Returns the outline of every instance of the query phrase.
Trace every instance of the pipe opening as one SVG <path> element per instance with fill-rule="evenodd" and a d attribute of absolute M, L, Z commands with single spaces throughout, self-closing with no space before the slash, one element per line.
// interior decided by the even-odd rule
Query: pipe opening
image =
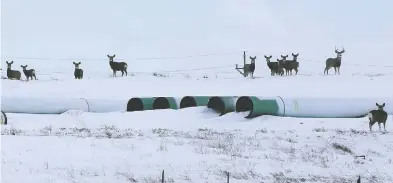
<path fill-rule="evenodd" d="M 166 109 L 170 108 L 170 104 L 167 98 L 163 97 L 159 97 L 155 99 L 153 105 L 153 109 Z"/>
<path fill-rule="evenodd" d="M 253 103 L 250 97 L 246 96 L 243 96 L 239 98 L 236 103 L 236 112 L 250 112 L 250 114 L 253 110 Z"/>
<path fill-rule="evenodd" d="M 223 100 L 219 97 L 213 97 L 209 99 L 207 106 L 208 108 L 212 109 L 217 112 L 221 114 L 219 115 L 223 115 L 225 112 L 225 104 Z"/>
<path fill-rule="evenodd" d="M 144 107 L 142 100 L 139 98 L 133 98 L 129 100 L 127 104 L 127 110 L 128 112 L 137 111 L 141 111 L 145 108 Z"/>
<path fill-rule="evenodd" d="M 197 106 L 197 104 L 196 100 L 192 97 L 188 96 L 184 97 L 183 97 L 180 103 L 180 108 L 195 107 Z"/>

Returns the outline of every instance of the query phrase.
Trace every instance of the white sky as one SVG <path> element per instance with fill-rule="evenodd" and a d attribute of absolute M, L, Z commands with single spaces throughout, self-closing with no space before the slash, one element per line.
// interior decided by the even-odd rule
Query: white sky
<path fill-rule="evenodd" d="M 334 46 L 344 46 L 347 50 L 343 58 L 352 63 L 389 64 L 391 59 L 389 55 L 393 50 L 393 4 L 392 0 L 366 1 L 351 1 L 333 0 L 325 1 L 303 0 L 265 0 L 201 0 L 195 1 L 173 0 L 145 0 L 141 1 L 129 0 L 2 0 L 1 15 L 1 38 L 2 62 L 9 57 L 79 58 L 98 58 L 107 59 L 105 54 L 115 54 L 120 58 L 132 60 L 136 58 L 170 56 L 183 56 L 204 53 L 215 53 L 247 50 L 251 53 L 288 54 L 292 52 L 299 52 L 303 59 L 307 59 L 323 61 L 328 57 L 334 56 Z M 214 58 L 204 57 L 203 59 L 215 62 L 225 63 L 227 61 Z M 234 55 L 238 60 L 241 55 Z"/>

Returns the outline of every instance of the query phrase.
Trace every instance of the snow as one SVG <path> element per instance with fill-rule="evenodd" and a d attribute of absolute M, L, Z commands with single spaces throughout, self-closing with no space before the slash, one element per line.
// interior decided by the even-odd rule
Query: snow
<path fill-rule="evenodd" d="M 161 110 L 126 113 L 122 112 L 100 113 L 90 113 L 74 110 L 58 115 L 8 114 L 8 125 L 2 125 L 2 182 L 131 182 L 135 180 L 142 182 L 157 182 L 163 169 L 168 182 L 222 182 L 226 180 L 225 170 L 230 172 L 230 181 L 235 183 L 300 181 L 305 182 L 349 182 L 361 175 L 364 180 L 378 182 L 393 182 L 391 171 L 393 167 L 392 115 L 387 121 L 387 133 L 380 133 L 376 124 L 371 134 L 368 130 L 367 118 L 341 119 L 323 119 L 264 116 L 252 119 L 245 119 L 242 113 L 229 113 L 222 116 L 204 107 L 197 107 L 178 110 Z M 100 77 L 86 75 L 84 80 L 74 80 L 71 72 L 65 70 L 56 74 L 39 75 L 39 80 L 26 82 L 20 81 L 2 80 L 2 97 L 56 98 L 69 99 L 73 98 L 116 99 L 124 100 L 136 96 L 169 96 L 180 97 L 190 95 L 230 96 L 241 95 L 300 97 L 391 97 L 392 86 L 385 83 L 391 81 L 393 72 L 388 68 L 381 68 L 374 72 L 367 69 L 357 69 L 356 73 L 342 70 L 342 74 L 325 76 L 319 72 L 304 74 L 313 69 L 313 65 L 307 66 L 296 76 L 271 77 L 265 65 L 260 64 L 256 79 L 243 78 L 231 68 L 226 68 L 227 73 L 204 79 L 205 73 L 188 71 L 189 78 L 179 74 L 169 73 L 167 77 L 161 77 L 139 74 L 126 77 L 111 78 L 108 69 L 103 66 Z M 353 157 L 357 155 L 366 155 L 365 159 Z M 350 152 L 343 151 L 341 147 L 348 147 Z M 213 75 L 213 71 L 207 71 Z"/>
<path fill-rule="evenodd" d="M 267 116 L 246 120 L 241 114 L 231 113 L 220 117 L 215 113 L 203 107 L 181 109 L 180 111 L 169 110 L 150 111 L 127 113 L 84 113 L 73 111 L 58 115 L 8 114 L 10 124 L 2 127 L 2 181 L 8 182 L 131 182 L 130 177 L 144 183 L 159 179 L 161 171 L 165 170 L 167 181 L 182 182 L 224 182 L 226 170 L 231 173 L 231 182 L 271 182 L 293 178 L 299 180 L 304 179 L 308 182 L 332 182 L 354 180 L 360 173 L 365 179 L 386 182 L 393 181 L 391 170 L 393 166 L 392 158 L 393 144 L 392 125 L 387 126 L 388 133 L 378 133 L 378 128 L 374 126 L 374 133 L 369 133 L 367 118 L 349 119 L 307 119 Z M 349 153 L 333 147 L 335 143 L 349 148 L 353 152 Z M 354 155 L 365 155 L 367 159 L 355 158 Z M 378 178 L 371 178 L 374 174 Z"/>
<path fill-rule="evenodd" d="M 380 9 L 390 7 L 385 5 L 376 8 L 376 2 L 363 6 L 364 10 L 376 9 L 365 18 L 363 8 L 353 8 L 353 3 L 334 3 L 318 4 L 294 2 L 290 4 L 264 2 L 260 1 L 215 3 L 198 1 L 181 9 L 178 3 L 166 1 L 151 7 L 151 2 L 134 2 L 130 4 L 121 3 L 85 2 L 80 1 L 61 3 L 30 1 L 7 1 L 2 10 L 1 96 L 8 99 L 23 98 L 70 100 L 76 98 L 122 102 L 134 97 L 169 96 L 173 97 L 194 96 L 248 96 L 296 98 L 393 98 L 393 66 L 390 58 L 386 56 L 392 49 L 390 15 Z M 178 110 L 159 110 L 127 113 L 120 110 L 108 113 L 93 113 L 71 110 L 59 115 L 42 115 L 7 113 L 9 125 L 1 125 L 1 182 L 7 183 L 120 182 L 160 182 L 161 171 L 165 170 L 166 182 L 182 182 L 209 183 L 225 182 L 228 171 L 231 183 L 280 182 L 331 183 L 354 182 L 360 174 L 364 182 L 393 182 L 393 115 L 389 116 L 386 126 L 387 132 L 379 131 L 377 123 L 373 128 L 373 132 L 369 132 L 367 118 L 300 118 L 265 116 L 245 120 L 246 113 L 232 112 L 221 116 L 205 107 L 196 107 Z M 299 53 L 300 73 L 295 76 L 271 76 L 263 56 L 273 54 L 272 61 L 291 52 Z M 28 69 L 36 69 L 37 80 L 26 82 L 22 72 L 22 81 L 6 80 L 6 60 L 15 60 L 12 69 L 21 71 L 20 65 L 28 65 Z M 326 57 L 335 57 L 333 46 L 345 46 L 340 75 L 334 75 L 334 69 L 329 70 L 330 75 L 323 75 Z M 255 79 L 244 78 L 234 69 L 236 64 L 243 65 L 243 50 L 247 50 L 247 56 L 257 56 Z M 106 54 L 117 54 L 115 60 L 128 62 L 128 76 L 112 78 Z M 80 61 L 85 77 L 81 80 L 74 80 L 74 61 Z M 393 103 L 385 102 L 390 109 Z"/>

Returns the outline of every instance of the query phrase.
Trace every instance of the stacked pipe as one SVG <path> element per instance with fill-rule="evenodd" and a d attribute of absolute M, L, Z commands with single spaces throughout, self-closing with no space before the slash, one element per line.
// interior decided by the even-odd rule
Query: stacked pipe
<path fill-rule="evenodd" d="M 291 117 L 326 118 L 346 118 L 363 117 L 371 110 L 376 108 L 376 102 L 386 103 L 385 111 L 392 116 L 393 112 L 393 98 L 330 98 L 284 97 L 279 96 L 275 97 L 241 96 L 192 96 L 176 97 L 162 96 L 160 97 L 134 97 L 122 100 L 118 99 L 99 99 L 77 98 L 68 99 L 56 98 L 34 98 L 12 97 L 2 97 L 1 104 L 1 110 L 7 113 L 57 114 L 60 114 L 68 110 L 74 109 L 89 112 L 106 112 L 125 111 L 129 112 L 151 110 L 169 109 L 176 110 L 191 107 L 205 106 L 214 110 L 221 116 L 231 112 L 240 112 L 245 113 L 245 118 L 252 118 L 264 115 L 284 116 Z"/>

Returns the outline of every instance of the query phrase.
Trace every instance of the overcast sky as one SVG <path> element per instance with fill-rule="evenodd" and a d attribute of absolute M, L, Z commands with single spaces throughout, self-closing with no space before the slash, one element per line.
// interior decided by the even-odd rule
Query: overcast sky
<path fill-rule="evenodd" d="M 356 1 L 330 0 L 326 1 L 304 0 L 201 0 L 194 1 L 176 0 L 146 0 L 140 1 L 130 0 L 2 0 L 1 15 L 1 26 L 2 60 L 12 57 L 77 58 L 99 58 L 106 59 L 106 54 L 115 54 L 120 58 L 131 60 L 137 58 L 145 57 L 182 56 L 209 53 L 229 52 L 246 50 L 251 53 L 286 54 L 293 52 L 299 52 L 303 59 L 320 60 L 324 61 L 327 57 L 334 56 L 334 47 L 343 45 L 347 51 L 344 55 L 344 59 L 351 63 L 364 62 L 375 64 L 385 64 L 390 62 L 393 49 L 393 1 L 389 0 L 367 1 Z M 224 63 L 227 61 L 215 58 L 208 61 Z"/>

